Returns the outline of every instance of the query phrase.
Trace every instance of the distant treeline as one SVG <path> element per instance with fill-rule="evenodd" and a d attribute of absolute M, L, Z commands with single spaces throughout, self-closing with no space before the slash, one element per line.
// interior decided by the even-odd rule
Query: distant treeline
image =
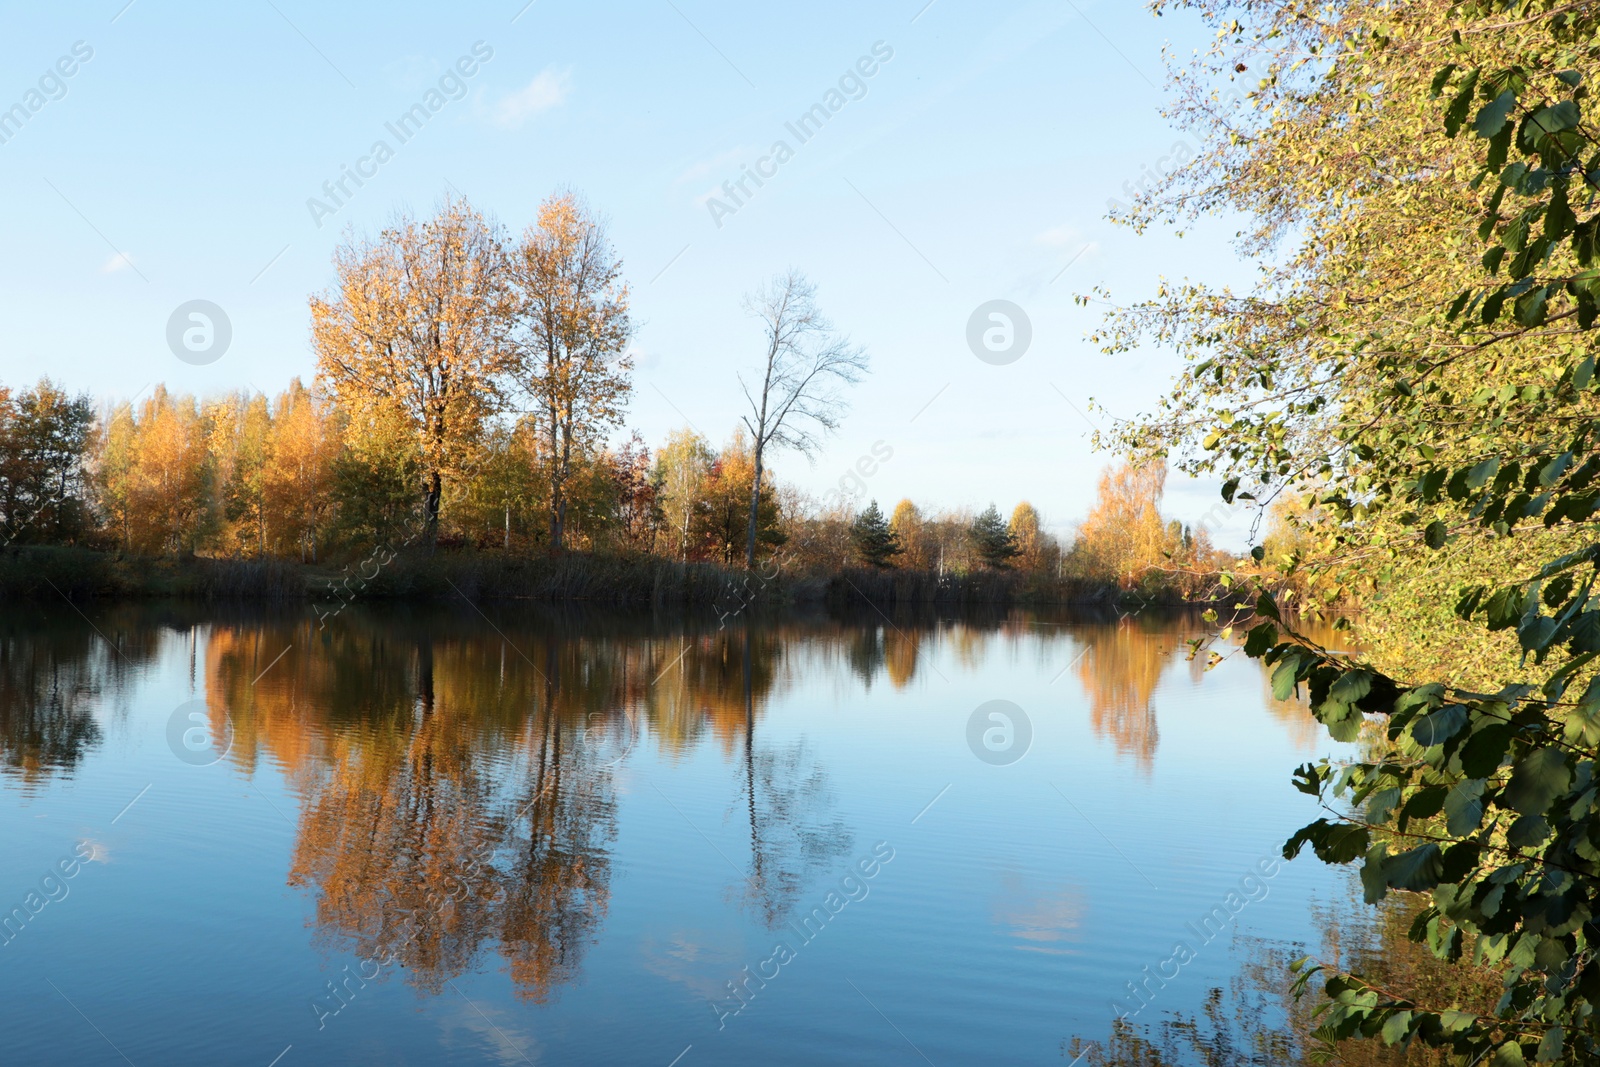
<path fill-rule="evenodd" d="M 524 423 L 486 433 L 463 477 L 446 482 L 436 528 L 427 523 L 416 465 L 350 432 L 350 422 L 336 403 L 296 381 L 275 398 L 235 393 L 202 401 L 157 387 L 139 402 L 104 409 L 45 380 L 20 392 L 0 386 L 0 531 L 6 546 L 64 545 L 151 559 L 263 560 L 331 564 L 356 562 L 382 545 L 411 555 L 467 552 L 520 558 L 550 556 L 547 466 L 539 435 Z M 769 482 L 762 489 L 759 532 L 761 570 L 799 576 L 846 571 L 923 573 L 947 581 L 989 573 L 1014 580 L 970 589 L 1015 589 L 1030 579 L 1036 592 L 1056 582 L 1080 595 L 1099 586 L 1192 596 L 1210 589 L 1209 570 L 1224 562 L 1206 534 L 1160 518 L 1163 471 L 1146 467 L 1107 471 L 1096 503 L 1070 545 L 1044 528 L 1039 511 L 1023 501 L 1005 519 L 996 507 L 933 510 L 903 499 L 886 516 L 874 500 L 861 507 L 835 492 L 820 503 L 789 484 Z M 652 450 L 637 436 L 574 456 L 568 481 L 565 551 L 608 556 L 650 556 L 678 564 L 741 565 L 753 468 L 749 442 L 739 430 L 719 449 L 685 429 Z M 871 582 L 873 597 L 901 589 L 900 599 L 935 599 L 903 581 Z M 232 580 L 219 570 L 219 590 Z"/>
<path fill-rule="evenodd" d="M 402 213 L 375 238 L 350 238 L 334 252 L 334 285 L 308 300 L 318 375 L 309 387 L 296 380 L 276 397 L 242 392 L 200 399 L 157 387 L 127 403 L 101 407 L 46 380 L 17 392 L 0 385 L 0 544 L 73 546 L 140 560 L 223 560 L 349 566 L 383 555 L 387 582 L 440 553 L 497 553 L 511 559 L 603 556 L 812 578 L 845 572 L 920 574 L 917 580 L 859 581 L 903 600 L 959 599 L 1028 586 L 1038 598 L 1078 596 L 1084 588 L 1176 596 L 1204 595 L 1219 562 L 1205 532 L 1161 519 L 1164 465 L 1109 471 L 1075 541 L 1053 535 L 1034 506 L 933 509 L 902 499 L 888 513 L 864 497 L 865 483 L 815 499 L 772 476 L 777 452 L 815 456 L 847 411 L 846 391 L 869 371 L 868 356 L 821 315 L 811 283 L 792 269 L 746 298 L 746 310 L 763 324 L 765 356 L 741 381 L 750 410 L 728 415 L 734 431 L 720 447 L 688 428 L 652 448 L 623 422 L 633 388 L 629 291 L 602 222 L 575 193 L 559 193 L 544 201 L 533 224 L 517 235 L 455 198 L 424 219 Z M 513 587 L 545 591 L 573 587 L 568 568 L 506 578 Z M 633 569 L 629 581 L 658 591 L 681 583 L 678 571 Z M 214 569 L 220 587 L 233 587 L 243 571 Z"/>

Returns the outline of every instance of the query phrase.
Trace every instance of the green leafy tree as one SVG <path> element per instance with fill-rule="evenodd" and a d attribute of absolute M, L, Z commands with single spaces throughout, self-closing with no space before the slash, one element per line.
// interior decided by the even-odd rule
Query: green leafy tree
<path fill-rule="evenodd" d="M 1204 5 L 1221 32 L 1209 71 L 1223 80 L 1247 69 L 1260 86 L 1233 106 L 1215 106 L 1212 146 L 1143 215 L 1236 209 L 1258 223 L 1251 240 L 1299 242 L 1251 298 L 1187 288 L 1119 316 L 1113 330 L 1154 331 L 1180 342 L 1196 360 L 1162 414 L 1130 429 L 1127 443 L 1155 451 L 1191 447 L 1190 469 L 1224 472 L 1224 499 L 1269 500 L 1285 487 L 1317 486 L 1305 513 L 1317 517 L 1313 567 L 1336 577 L 1335 596 L 1359 588 L 1341 577 L 1364 572 L 1381 588 L 1432 559 L 1457 562 L 1462 587 L 1450 598 L 1459 620 L 1514 640 L 1518 658 L 1492 661 L 1504 684 L 1461 684 L 1464 666 L 1434 681 L 1330 651 L 1294 632 L 1276 596 L 1260 593 L 1244 651 L 1269 665 L 1276 697 L 1307 687 L 1312 710 L 1337 741 L 1364 741 L 1360 758 L 1304 765 L 1295 782 L 1327 810 L 1284 846 L 1289 858 L 1308 847 L 1326 863 L 1359 864 L 1367 902 L 1413 893 L 1425 902 L 1408 934 L 1443 959 L 1493 964 L 1503 972 L 1503 995 L 1491 1011 L 1326 964 L 1301 963 L 1301 988 L 1318 979 L 1327 998 L 1318 1037 L 1437 1047 L 1464 1064 L 1594 1063 L 1600 1055 L 1600 955 L 1594 918 L 1600 903 L 1600 598 L 1594 591 L 1600 548 L 1593 535 L 1600 501 L 1600 394 L 1592 330 L 1600 308 L 1599 215 L 1594 209 L 1600 146 L 1587 89 L 1600 70 L 1595 5 L 1548 1 L 1391 4 L 1362 0 L 1334 7 L 1290 3 Z M 1190 114 L 1202 117 L 1207 96 L 1197 88 Z"/>
<path fill-rule="evenodd" d="M 893 567 L 894 558 L 902 553 L 903 547 L 876 502 L 872 500 L 869 504 L 856 518 L 850 527 L 850 540 L 857 555 L 866 565 L 876 568 Z"/>
<path fill-rule="evenodd" d="M 69 396 L 46 377 L 33 388 L 14 395 L 8 390 L 0 389 L 0 542 L 69 541 L 85 531 L 88 513 L 84 498 L 83 465 L 93 426 L 93 412 L 88 396 Z"/>
<path fill-rule="evenodd" d="M 996 507 L 992 504 L 973 521 L 969 534 L 974 549 L 980 561 L 987 567 L 1001 569 L 1009 567 L 1011 560 L 1021 553 L 1016 538 Z"/>

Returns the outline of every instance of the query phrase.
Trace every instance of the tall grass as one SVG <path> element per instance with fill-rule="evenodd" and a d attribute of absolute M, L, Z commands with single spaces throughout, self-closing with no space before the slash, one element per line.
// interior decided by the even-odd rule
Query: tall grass
<path fill-rule="evenodd" d="M 171 597 L 215 601 L 243 600 L 294 601 L 501 599 L 665 606 L 711 606 L 726 612 L 757 604 L 817 604 L 835 608 L 864 603 L 911 608 L 1068 604 L 1116 606 L 1129 596 L 1112 584 L 1007 571 L 982 571 L 959 575 L 922 571 L 849 568 L 823 573 L 783 571 L 771 575 L 707 563 L 682 563 L 646 555 L 515 556 L 495 552 L 415 551 L 377 563 L 369 558 L 335 570 L 273 560 L 132 558 L 83 548 L 31 547 L 0 549 L 0 600 L 39 598 Z M 1162 602 L 1180 603 L 1175 593 Z"/>

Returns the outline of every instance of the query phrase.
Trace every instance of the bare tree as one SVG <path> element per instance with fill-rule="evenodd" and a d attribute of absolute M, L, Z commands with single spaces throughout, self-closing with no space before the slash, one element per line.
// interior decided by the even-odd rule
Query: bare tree
<path fill-rule="evenodd" d="M 860 381 L 869 368 L 866 350 L 834 332 L 833 325 L 815 305 L 815 288 L 799 271 L 791 268 L 745 299 L 746 310 L 763 322 L 767 344 L 758 387 L 754 391 L 741 374 L 740 381 L 751 410 L 742 420 L 753 438 L 754 466 L 749 513 L 746 567 L 755 566 L 760 493 L 767 448 L 789 448 L 813 460 L 825 435 L 834 431 L 848 408 L 842 388 Z"/>
<path fill-rule="evenodd" d="M 516 360 L 513 376 L 532 399 L 540 430 L 545 439 L 550 487 L 550 548 L 560 551 L 564 544 L 568 485 L 574 456 L 603 437 L 606 430 L 620 424 L 631 389 L 631 359 L 625 352 L 633 330 L 628 312 L 629 292 L 622 278 L 622 264 L 610 244 L 604 224 L 576 194 L 563 192 L 547 199 L 540 207 L 538 218 L 509 256 L 511 281 L 518 301 L 511 340 Z"/>

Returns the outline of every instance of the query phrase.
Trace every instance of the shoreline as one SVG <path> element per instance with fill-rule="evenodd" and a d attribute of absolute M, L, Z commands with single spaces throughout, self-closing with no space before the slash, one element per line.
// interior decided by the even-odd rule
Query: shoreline
<path fill-rule="evenodd" d="M 742 608 L 748 604 L 849 606 L 852 602 L 888 606 L 1076 606 L 1110 608 L 1127 603 L 1183 609 L 1218 604 L 1218 598 L 1186 598 L 1170 590 L 1152 594 L 1122 589 L 1113 583 L 988 570 L 956 575 L 914 570 L 849 568 L 826 572 L 746 570 L 707 562 L 680 563 L 651 556 L 620 556 L 568 553 L 557 557 L 452 549 L 394 555 L 383 567 L 336 566 L 265 559 L 143 557 L 79 547 L 21 546 L 0 549 L 0 602 L 63 599 L 71 601 L 164 599 L 329 604 L 359 602 L 519 601 Z"/>

